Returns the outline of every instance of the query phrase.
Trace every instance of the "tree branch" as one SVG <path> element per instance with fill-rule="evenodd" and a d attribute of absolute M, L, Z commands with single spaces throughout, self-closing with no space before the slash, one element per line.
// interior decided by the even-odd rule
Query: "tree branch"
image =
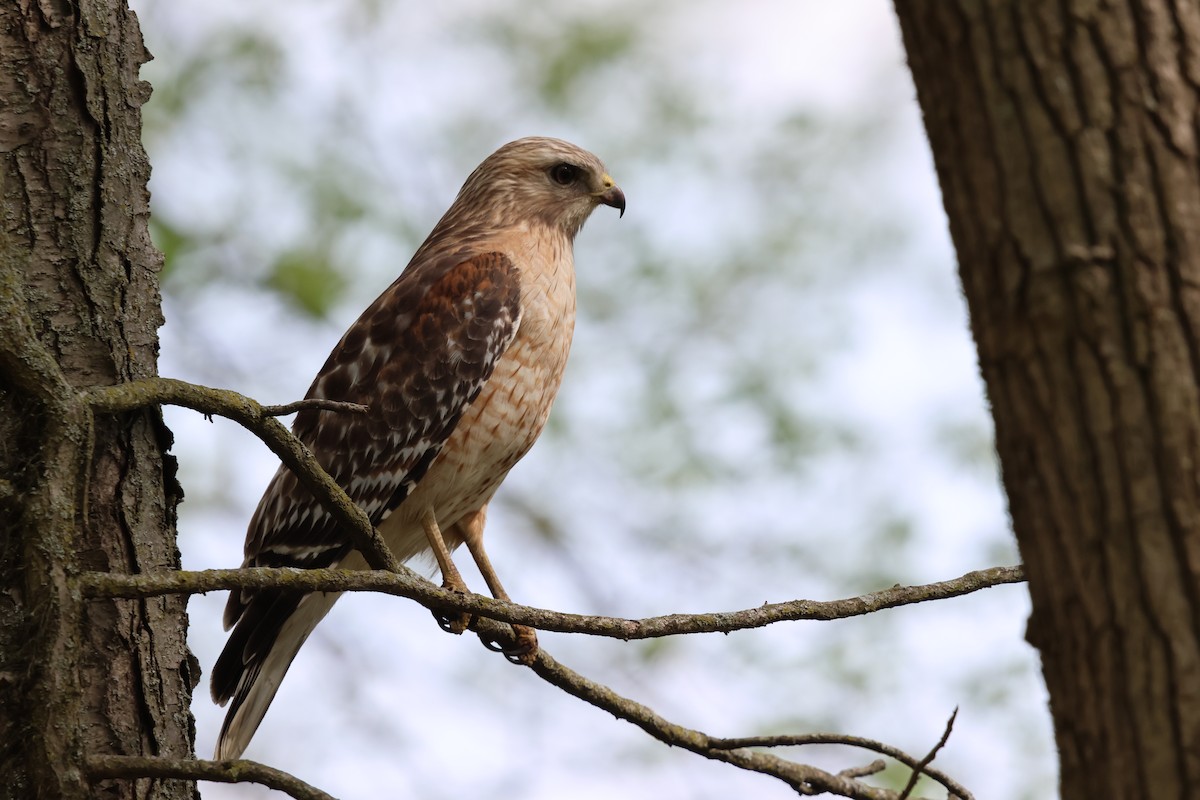
<path fill-rule="evenodd" d="M 434 610 L 462 610 L 475 615 L 472 627 L 486 643 L 515 644 L 509 622 L 551 631 L 585 633 L 629 640 L 690 633 L 723 632 L 760 627 L 780 621 L 840 619 L 927 600 L 943 599 L 1025 579 L 1021 567 L 1000 567 L 974 572 L 953 580 L 916 587 L 895 587 L 859 597 L 823 602 L 798 600 L 731 612 L 691 615 L 675 614 L 638 620 L 568 614 L 512 604 L 473 594 L 462 595 L 438 587 L 397 563 L 366 517 L 316 461 L 309 450 L 271 415 L 280 408 L 265 406 L 234 392 L 208 388 L 170 379 L 150 379 L 84 392 L 94 410 L 117 413 L 164 402 L 234 419 L 264 441 L 352 535 L 375 571 L 264 569 L 219 570 L 131 576 L 91 573 L 80 577 L 79 587 L 89 597 L 138 597 L 228 589 L 281 587 L 302 591 L 376 591 L 410 598 Z M 670 722 L 652 710 L 570 670 L 541 649 L 531 667 L 541 679 L 643 729 L 654 738 L 709 758 L 775 777 L 802 794 L 834 793 L 852 800 L 900 800 L 901 795 L 856 780 L 865 770 L 852 768 L 836 774 L 729 743 L 740 740 L 721 739 Z M 168 777 L 199 777 L 199 771 L 220 776 L 208 780 L 239 780 L 222 762 L 161 762 L 154 768 L 189 770 L 189 776 L 175 773 Z M 878 743 L 875 752 L 883 752 L 910 766 L 926 763 Z M 962 799 L 971 800 L 970 795 L 951 781 L 945 784 Z M 237 771 L 243 780 L 255 780 L 243 768 Z"/>
<path fill-rule="evenodd" d="M 156 404 L 169 404 L 187 407 L 205 414 L 223 416 L 240 424 L 264 442 L 314 495 L 326 510 L 338 520 L 372 568 L 396 572 L 401 567 L 365 514 L 324 470 L 307 447 L 273 416 L 280 407 L 267 407 L 250 398 L 230 390 L 215 389 L 168 378 L 148 378 L 116 385 L 83 390 L 81 394 L 95 411 L 116 414 Z"/>
<path fill-rule="evenodd" d="M 928 753 L 913 769 L 912 775 L 900 794 L 899 800 L 907 800 L 914 789 L 922 773 L 933 776 L 928 766 L 947 742 L 952 731 L 958 712 L 957 706 L 948 719 L 943 733 L 939 740 Z"/>
<path fill-rule="evenodd" d="M 586 634 L 628 640 L 647 639 L 674 635 L 736 631 L 756 628 L 784 621 L 827 621 L 849 618 L 901 606 L 956 597 L 989 588 L 1025 580 L 1021 565 L 973 571 L 952 580 L 907 587 L 898 586 L 861 596 L 829 601 L 793 600 L 736 611 L 692 614 L 674 614 L 638 619 L 571 614 L 506 602 L 477 594 L 464 595 L 438 586 L 403 566 L 397 572 L 278 568 L 249 568 L 126 575 L 91 572 L 80 576 L 80 589 L 86 597 L 140 598 L 168 594 L 189 594 L 223 590 L 281 588 L 310 592 L 370 591 L 409 598 L 430 609 L 462 611 L 504 622 L 524 625 L 547 631 Z"/>
<path fill-rule="evenodd" d="M 840 777 L 853 778 L 857 778 L 866 777 L 877 774 L 886 770 L 888 764 L 882 759 L 876 759 L 868 764 L 858 767 L 852 767 L 841 770 L 837 773 Z"/>
<path fill-rule="evenodd" d="M 713 739 L 709 743 L 715 748 L 726 749 L 800 746 L 811 745 L 842 745 L 872 751 L 889 757 L 913 770 L 915 775 L 925 774 L 945 787 L 955 797 L 966 799 L 971 797 L 970 792 L 944 773 L 928 766 L 932 758 L 919 759 L 895 747 L 879 741 L 857 736 L 825 733 L 791 734 Z M 949 727 L 933 754 L 948 740 Z"/>
<path fill-rule="evenodd" d="M 361 404 L 320 398 L 307 398 L 284 404 L 263 406 L 263 413 L 272 416 L 285 416 L 303 410 L 310 409 L 364 414 L 369 412 L 369 407 Z"/>
<path fill-rule="evenodd" d="M 777 778 L 801 794 L 833 793 L 854 800 L 900 800 L 896 792 L 862 783 L 849 774 L 834 774 L 815 767 L 786 760 L 771 754 L 724 746 L 727 741 L 671 722 L 644 705 L 620 695 L 608 687 L 590 680 L 554 660 L 545 650 L 539 650 L 531 669 L 544 680 L 568 693 L 635 725 L 665 744 L 680 747 L 707 758 L 732 764 L 744 769 Z M 488 619 L 476 619 L 472 628 L 486 641 L 494 641 L 506 646 L 516 645 L 510 626 Z M 964 791 L 959 795 L 964 800 L 974 800 L 970 794 Z M 918 759 L 905 755 L 905 759 L 915 763 Z"/>
<path fill-rule="evenodd" d="M 283 771 L 249 760 L 235 760 L 217 761 L 117 755 L 91 755 L 86 757 L 86 770 L 93 780 L 120 778 L 159 778 L 228 783 L 253 782 L 287 794 L 296 800 L 337 800 L 334 797 Z"/>

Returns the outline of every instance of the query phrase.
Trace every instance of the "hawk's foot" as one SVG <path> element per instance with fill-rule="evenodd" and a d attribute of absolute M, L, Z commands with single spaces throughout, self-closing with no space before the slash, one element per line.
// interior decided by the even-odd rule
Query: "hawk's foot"
<path fill-rule="evenodd" d="M 473 621 L 472 615 L 466 612 L 436 609 L 432 613 L 439 626 L 442 630 L 456 635 L 460 635 L 470 628 Z M 468 592 L 460 577 L 457 586 L 451 581 L 443 581 L 443 588 L 465 595 Z"/>
<path fill-rule="evenodd" d="M 481 636 L 481 642 L 490 650 L 503 653 L 511 663 L 529 666 L 535 662 L 539 647 L 535 629 L 522 625 L 512 625 L 514 640 L 509 646 L 492 639 Z"/>

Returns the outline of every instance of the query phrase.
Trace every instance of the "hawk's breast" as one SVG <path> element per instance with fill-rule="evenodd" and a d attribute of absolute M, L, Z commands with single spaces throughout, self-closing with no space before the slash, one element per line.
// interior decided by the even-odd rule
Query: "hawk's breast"
<path fill-rule="evenodd" d="M 560 386 L 571 343 L 575 314 L 575 288 L 570 246 L 549 248 L 554 263 L 522 269 L 520 323 L 513 341 L 498 360 L 492 374 L 473 403 L 466 410 L 434 463 L 396 514 L 415 524 L 423 508 L 433 506 L 443 533 L 462 517 L 486 504 L 508 472 L 530 449 L 543 429 Z M 418 525 L 411 546 L 419 547 L 423 538 Z M 403 542 L 392 544 L 399 558 L 405 558 Z M 527 254 L 514 254 L 514 262 L 528 264 Z"/>

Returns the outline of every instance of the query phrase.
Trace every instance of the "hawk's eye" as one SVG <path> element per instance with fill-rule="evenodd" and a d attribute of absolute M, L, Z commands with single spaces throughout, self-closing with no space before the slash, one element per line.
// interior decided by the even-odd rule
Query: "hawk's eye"
<path fill-rule="evenodd" d="M 578 177 L 580 171 L 576 166 L 563 162 L 557 164 L 551 168 L 550 175 L 553 180 L 560 185 L 567 186 L 573 183 Z"/>

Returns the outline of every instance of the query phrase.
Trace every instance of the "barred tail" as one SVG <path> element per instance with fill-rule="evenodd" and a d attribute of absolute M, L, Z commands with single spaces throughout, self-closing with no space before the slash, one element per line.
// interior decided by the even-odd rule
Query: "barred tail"
<path fill-rule="evenodd" d="M 215 759 L 234 759 L 240 757 L 260 724 L 297 652 L 340 595 L 336 593 L 300 594 L 267 590 L 256 593 L 244 607 L 225 647 L 214 666 L 211 678 L 211 695 L 216 704 L 223 705 L 232 700 L 217 741 Z"/>

